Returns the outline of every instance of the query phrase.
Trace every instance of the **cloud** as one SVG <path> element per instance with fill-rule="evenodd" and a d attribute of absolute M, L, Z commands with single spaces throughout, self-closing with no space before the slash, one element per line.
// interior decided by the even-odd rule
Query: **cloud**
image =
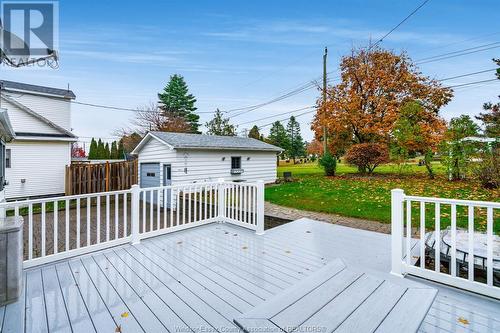
<path fill-rule="evenodd" d="M 364 26 L 365 23 L 349 21 L 344 19 L 340 19 L 326 24 L 305 22 L 289 20 L 279 20 L 272 22 L 263 21 L 243 22 L 237 29 L 202 32 L 202 35 L 223 40 L 228 40 L 246 42 L 301 45 L 321 44 L 326 42 L 331 43 L 342 41 L 345 42 L 366 43 L 371 40 L 375 41 L 386 33 L 387 31 L 380 29 L 376 29 Z M 457 35 L 422 32 L 395 31 L 385 40 L 388 42 L 407 42 L 416 43 L 424 45 L 438 45 L 444 41 L 451 42 L 460 40 L 462 37 Z"/>
<path fill-rule="evenodd" d="M 178 58 L 161 54 L 140 53 L 134 54 L 132 50 L 125 52 L 94 51 L 78 50 L 65 50 L 61 53 L 63 57 L 67 55 L 74 56 L 86 59 L 92 59 L 103 60 L 107 61 L 128 63 L 159 64 L 170 64 L 175 62 Z"/>

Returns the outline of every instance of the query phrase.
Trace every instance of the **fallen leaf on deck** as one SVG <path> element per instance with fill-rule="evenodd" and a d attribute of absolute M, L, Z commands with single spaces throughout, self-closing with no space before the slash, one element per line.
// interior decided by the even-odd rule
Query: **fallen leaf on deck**
<path fill-rule="evenodd" d="M 121 333 L 122 332 L 121 327 L 121 325 L 119 325 L 115 328 L 115 332 L 117 333 Z"/>
<path fill-rule="evenodd" d="M 462 317 L 459 317 L 458 320 L 458 322 L 462 323 L 460 324 L 468 325 L 469 323 L 470 322 L 466 319 Z"/>
<path fill-rule="evenodd" d="M 123 312 L 121 315 L 122 318 L 127 318 L 129 314 L 128 312 Z"/>
<path fill-rule="evenodd" d="M 178 241 L 177 244 L 182 244 L 183 242 L 182 241 Z"/>
<path fill-rule="evenodd" d="M 245 250 L 249 248 L 247 246 L 243 246 L 242 249 Z"/>

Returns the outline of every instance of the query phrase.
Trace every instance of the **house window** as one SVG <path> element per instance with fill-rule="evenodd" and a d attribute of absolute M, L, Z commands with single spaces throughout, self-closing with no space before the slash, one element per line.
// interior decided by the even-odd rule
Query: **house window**
<path fill-rule="evenodd" d="M 11 149 L 6 149 L 5 152 L 5 167 L 7 168 L 11 168 Z"/>
<path fill-rule="evenodd" d="M 231 157 L 231 169 L 241 169 L 241 157 Z"/>

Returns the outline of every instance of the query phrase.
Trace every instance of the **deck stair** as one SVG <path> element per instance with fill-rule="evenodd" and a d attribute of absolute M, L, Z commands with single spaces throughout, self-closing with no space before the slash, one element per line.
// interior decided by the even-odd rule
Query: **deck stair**
<path fill-rule="evenodd" d="M 366 273 L 348 269 L 341 259 L 336 259 L 305 279 L 239 317 L 234 319 L 235 323 L 246 332 L 274 332 L 283 331 L 287 333 L 301 332 L 416 332 L 432 304 L 437 293 L 435 289 L 414 284 L 396 283 L 392 277 Z"/>

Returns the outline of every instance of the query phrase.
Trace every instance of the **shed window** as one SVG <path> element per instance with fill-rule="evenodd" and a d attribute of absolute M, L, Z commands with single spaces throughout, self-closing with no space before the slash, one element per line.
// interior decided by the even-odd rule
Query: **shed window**
<path fill-rule="evenodd" d="M 149 172 L 145 175 L 147 175 L 147 177 L 154 177 L 157 175 L 153 172 Z"/>
<path fill-rule="evenodd" d="M 241 157 L 231 157 L 231 168 L 234 169 L 241 169 Z"/>
<path fill-rule="evenodd" d="M 5 167 L 7 168 L 11 168 L 11 149 L 6 149 L 5 152 Z"/>

